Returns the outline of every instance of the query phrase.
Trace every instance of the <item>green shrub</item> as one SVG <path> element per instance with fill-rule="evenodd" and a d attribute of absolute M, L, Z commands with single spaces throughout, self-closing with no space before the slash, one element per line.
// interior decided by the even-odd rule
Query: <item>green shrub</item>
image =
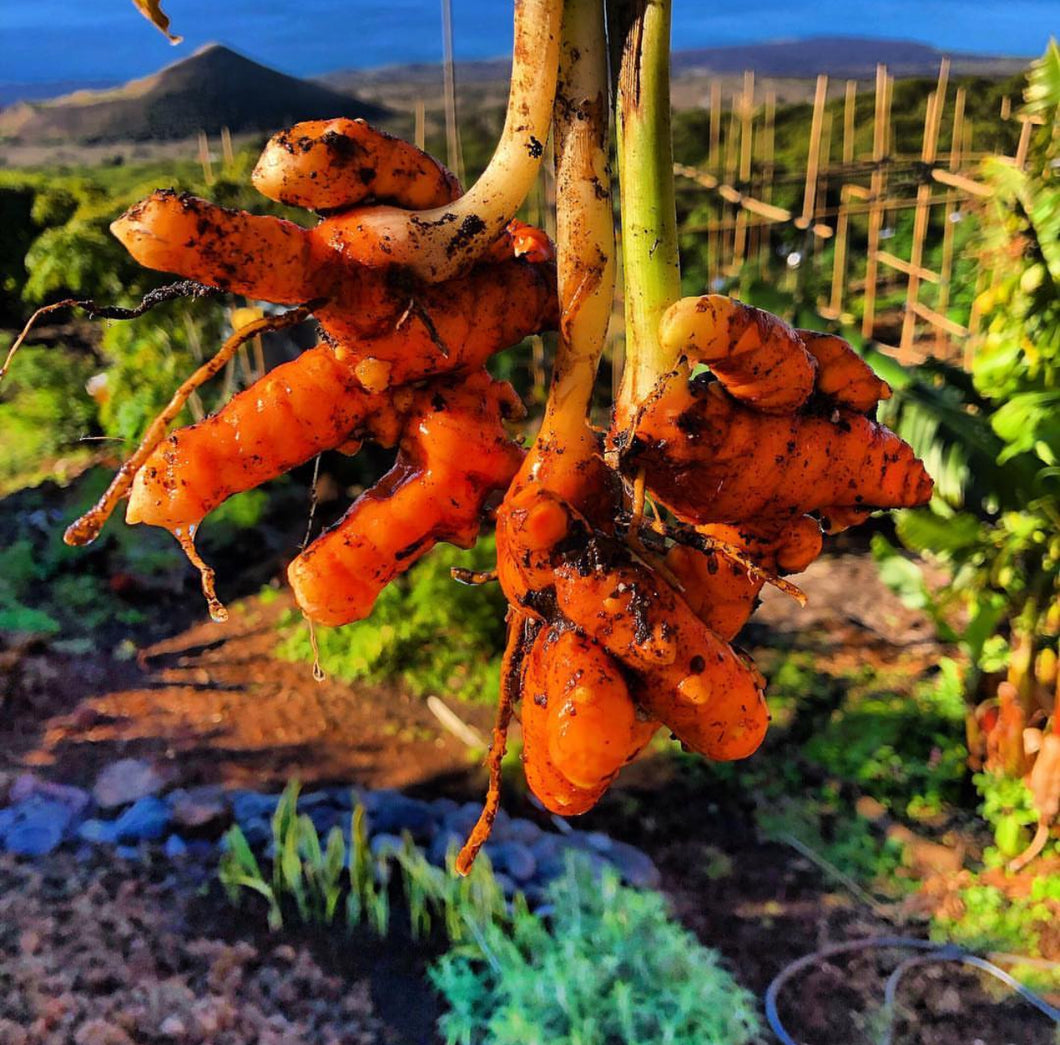
<path fill-rule="evenodd" d="M 642 1045 L 739 1045 L 752 1039 L 760 1027 L 753 998 L 721 967 L 717 954 L 702 947 L 693 936 L 670 919 L 662 895 L 623 887 L 611 870 L 597 878 L 588 864 L 574 861 L 549 890 L 552 912 L 550 924 L 518 907 L 510 926 L 490 923 L 471 941 L 443 956 L 431 969 L 431 979 L 451 1009 L 439 1022 L 448 1045 Z"/>
<path fill-rule="evenodd" d="M 804 780 L 788 787 L 788 796 L 780 795 L 759 806 L 756 822 L 765 837 L 787 844 L 798 843 L 810 849 L 843 874 L 881 894 L 889 896 L 905 891 L 909 884 L 895 875 L 903 864 L 904 846 L 897 840 L 881 836 L 870 821 L 840 800 L 835 787 L 827 784 L 814 788 L 808 787 Z"/>
<path fill-rule="evenodd" d="M 805 744 L 804 756 L 827 772 L 857 785 L 860 790 L 889 806 L 897 815 L 910 815 L 911 808 L 936 810 L 959 799 L 961 785 L 966 773 L 967 750 L 963 741 L 963 716 L 960 701 L 950 699 L 954 682 L 947 668 L 939 677 L 920 686 L 912 695 L 884 692 L 869 694 L 848 703 L 834 713 L 826 726 Z"/>
<path fill-rule="evenodd" d="M 324 670 L 345 681 L 379 681 L 401 679 L 416 696 L 434 693 L 492 702 L 498 697 L 500 655 L 503 649 L 505 604 L 498 585 L 467 586 L 454 581 L 449 572 L 454 565 L 473 570 L 493 569 L 497 557 L 493 536 L 483 539 L 469 552 L 444 545 L 437 547 L 403 577 L 382 591 L 369 618 L 342 628 L 317 628 L 321 664 Z M 280 656 L 290 660 L 312 662 L 313 654 L 308 634 L 300 615 L 292 611 L 280 620 L 282 639 L 277 650 Z"/>
<path fill-rule="evenodd" d="M 973 781 L 983 800 L 980 811 L 990 827 L 996 843 L 984 851 L 984 863 L 989 867 L 1001 866 L 1024 851 L 1030 843 L 1039 818 L 1035 808 L 1033 794 L 1022 779 L 1008 777 L 997 773 L 984 772 L 974 775 Z M 1045 853 L 1052 853 L 1057 847 L 1056 842 L 1046 842 Z"/>
<path fill-rule="evenodd" d="M 93 369 L 90 358 L 58 347 L 48 348 L 30 347 L 21 350 L 16 363 L 0 391 L 0 446 L 4 447 L 0 461 L 0 492 L 14 489 L 38 475 L 48 456 L 69 451 L 81 436 L 89 433 L 95 425 L 96 407 L 86 392 L 85 385 Z"/>
<path fill-rule="evenodd" d="M 1029 896 L 1012 896 L 996 886 L 978 880 L 958 892 L 959 908 L 948 908 L 934 916 L 931 926 L 931 937 L 936 940 L 957 943 L 971 950 L 982 952 L 999 951 L 1037 958 L 1042 954 L 1041 945 L 1043 933 L 1050 931 L 1060 917 L 1060 874 L 1053 872 L 1033 879 Z M 1060 988 L 1060 971 L 1029 964 L 1009 969 L 1018 979 L 1035 989 L 1052 992 Z"/>

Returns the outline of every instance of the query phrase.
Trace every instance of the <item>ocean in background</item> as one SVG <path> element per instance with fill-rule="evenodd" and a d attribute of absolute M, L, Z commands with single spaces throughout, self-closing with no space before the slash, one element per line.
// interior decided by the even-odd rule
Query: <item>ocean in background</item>
<path fill-rule="evenodd" d="M 256 60 L 293 75 L 312 76 L 343 69 L 440 60 L 441 50 L 440 0 L 225 0 L 164 0 L 163 5 L 185 42 L 174 48 L 135 11 L 130 0 L 4 0 L 0 6 L 0 84 L 37 84 L 75 81 L 120 82 L 150 73 L 211 41 L 222 42 Z M 1033 57 L 1043 51 L 1050 33 L 1060 33 L 1060 4 L 1055 0 L 823 0 L 810 4 L 779 0 L 748 0 L 739 4 L 674 0 L 674 45 L 681 49 L 812 36 L 822 34 L 914 40 L 947 50 Z M 452 0 L 457 59 L 493 57 L 510 52 L 512 4 L 507 0 Z"/>

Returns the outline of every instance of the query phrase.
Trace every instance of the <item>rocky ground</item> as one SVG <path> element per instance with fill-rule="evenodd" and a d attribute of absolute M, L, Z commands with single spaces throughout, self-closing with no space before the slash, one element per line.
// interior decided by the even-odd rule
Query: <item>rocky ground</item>
<path fill-rule="evenodd" d="M 87 860 L 67 851 L 50 856 L 46 865 L 33 865 L 8 856 L 0 857 L 0 949 L 5 956 L 0 972 L 0 1044 L 11 1045 L 125 1045 L 166 1042 L 223 1045 L 388 1045 L 409 1040 L 379 1015 L 368 978 L 344 976 L 322 965 L 305 941 L 232 936 L 232 918 L 205 889 L 210 873 L 197 865 L 164 859 L 126 861 L 100 850 Z"/>

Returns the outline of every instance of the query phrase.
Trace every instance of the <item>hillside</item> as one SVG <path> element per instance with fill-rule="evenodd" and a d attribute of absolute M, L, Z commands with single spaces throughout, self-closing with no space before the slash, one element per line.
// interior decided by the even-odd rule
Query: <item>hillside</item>
<path fill-rule="evenodd" d="M 867 79 L 874 76 L 877 63 L 887 64 L 889 73 L 899 78 L 936 75 L 942 57 L 949 55 L 953 75 L 1009 76 L 1025 68 L 1031 59 L 999 56 L 952 53 L 911 41 L 840 37 L 816 37 L 799 40 L 690 50 L 674 50 L 673 67 L 675 75 L 690 73 L 740 73 L 749 68 L 762 76 L 802 78 L 824 73 L 836 77 Z"/>
<path fill-rule="evenodd" d="M 900 77 L 936 76 L 940 60 L 947 52 L 917 42 L 866 38 L 818 37 L 800 40 L 682 50 L 678 40 L 671 60 L 675 79 L 708 75 L 726 76 L 752 69 L 762 78 L 809 79 L 822 72 L 834 77 L 872 79 L 878 61 L 887 64 L 891 74 Z M 419 95 L 442 90 L 442 66 L 419 63 L 367 69 L 341 70 L 319 78 L 319 82 L 340 90 L 354 90 L 373 98 L 386 98 L 390 90 Z M 1003 78 L 1022 71 L 1029 62 L 1028 58 L 970 54 L 950 54 L 952 75 L 971 75 Z M 509 75 L 510 59 L 497 59 L 457 62 L 457 84 L 477 90 L 483 85 L 503 84 Z"/>
<path fill-rule="evenodd" d="M 21 102 L 0 111 L 0 140 L 46 143 L 58 141 L 88 143 L 183 139 L 201 130 L 214 135 L 226 126 L 234 133 L 271 130 L 298 120 L 342 116 L 376 119 L 387 114 L 384 108 L 323 85 L 294 78 L 258 64 L 221 45 L 211 45 L 153 75 L 110 90 L 81 91 L 46 102 Z"/>

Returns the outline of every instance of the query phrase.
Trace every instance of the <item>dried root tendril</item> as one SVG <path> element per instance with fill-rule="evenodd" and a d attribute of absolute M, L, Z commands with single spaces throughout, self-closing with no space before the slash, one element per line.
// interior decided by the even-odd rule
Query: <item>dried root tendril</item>
<path fill-rule="evenodd" d="M 502 762 L 506 751 L 508 730 L 520 688 L 519 681 L 523 659 L 538 628 L 526 615 L 512 611 L 509 621 L 507 642 L 502 663 L 502 681 L 498 711 L 487 761 L 489 772 L 489 786 L 483 808 L 479 817 L 457 857 L 455 866 L 458 873 L 464 877 L 468 874 L 479 852 L 489 837 L 499 809 L 502 778 Z"/>
<path fill-rule="evenodd" d="M 701 533 L 691 526 L 674 521 L 668 522 L 659 521 L 652 530 L 633 530 L 635 518 L 628 513 L 622 513 L 617 521 L 618 528 L 630 534 L 636 532 L 636 539 L 652 550 L 665 553 L 666 548 L 665 539 L 695 548 L 703 552 L 717 554 L 740 567 L 756 580 L 761 580 L 794 599 L 801 606 L 806 606 L 807 596 L 798 586 L 757 563 L 743 551 L 727 543 Z"/>
<path fill-rule="evenodd" d="M 323 302 L 315 301 L 279 315 L 264 317 L 245 326 L 230 336 L 213 358 L 201 366 L 179 386 L 168 404 L 153 420 L 136 451 L 123 464 L 95 506 L 68 527 L 64 535 L 65 544 L 77 546 L 87 544 L 95 540 L 122 497 L 128 494 L 137 472 L 165 437 L 169 425 L 178 415 L 194 391 L 222 370 L 241 345 L 264 332 L 288 328 L 306 320 Z"/>
<path fill-rule="evenodd" d="M 16 354 L 40 318 L 63 309 L 75 308 L 84 310 L 90 319 L 128 320 L 138 318 L 158 305 L 179 298 L 198 298 L 221 293 L 215 288 L 208 287 L 191 280 L 182 280 L 156 289 L 145 295 L 139 305 L 130 308 L 108 305 L 100 305 L 90 299 L 79 299 L 69 298 L 41 307 L 33 313 L 9 349 L 3 365 L 0 369 L 0 383 L 4 379 Z"/>

